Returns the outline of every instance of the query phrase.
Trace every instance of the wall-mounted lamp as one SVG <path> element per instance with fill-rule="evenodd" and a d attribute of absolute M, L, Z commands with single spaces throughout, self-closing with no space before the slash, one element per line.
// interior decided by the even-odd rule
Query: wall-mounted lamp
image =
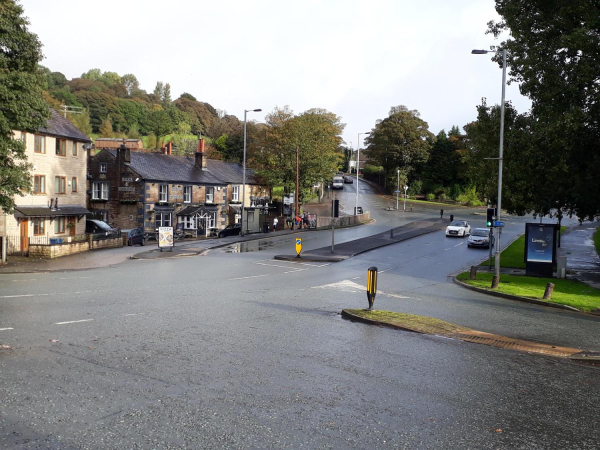
<path fill-rule="evenodd" d="M 137 178 L 136 177 L 135 182 L 138 182 L 139 180 L 139 178 Z"/>

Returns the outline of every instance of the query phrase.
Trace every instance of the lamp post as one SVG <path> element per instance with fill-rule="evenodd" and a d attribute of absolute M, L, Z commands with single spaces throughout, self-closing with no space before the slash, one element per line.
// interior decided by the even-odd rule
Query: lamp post
<path fill-rule="evenodd" d="M 396 210 L 400 209 L 398 204 L 400 202 L 398 201 L 399 197 L 400 185 L 399 187 L 400 175 L 400 171 L 398 168 L 397 173 L 397 185 L 396 194 L 397 199 Z"/>
<path fill-rule="evenodd" d="M 406 210 L 406 205 L 407 193 L 408 187 L 406 184 L 404 187 L 404 205 L 403 209 L 405 213 Z"/>
<path fill-rule="evenodd" d="M 503 143 L 504 127 L 505 105 L 506 68 L 506 49 L 501 49 L 503 62 L 502 67 L 503 71 L 502 76 L 501 116 L 500 131 L 499 144 L 499 153 L 498 180 L 497 211 L 496 220 L 500 222 L 501 212 L 502 180 L 503 160 Z M 500 244 L 501 228 L 497 227 L 496 235 L 495 272 L 495 277 L 492 283 L 492 288 L 496 288 L 500 279 L 500 259 L 501 253 Z M 497 53 L 500 51 L 484 50 L 472 50 L 471 54 L 478 54 Z"/>
<path fill-rule="evenodd" d="M 370 132 L 366 132 L 364 133 L 358 133 L 357 155 L 356 168 L 356 178 L 357 182 L 356 187 L 356 195 L 355 206 L 354 215 L 357 215 L 358 206 L 359 188 L 359 183 L 360 161 L 360 136 L 363 135 L 370 135 Z"/>
<path fill-rule="evenodd" d="M 241 216 L 241 225 L 240 235 L 244 236 L 243 218 L 244 214 L 245 198 L 246 171 L 246 152 L 247 136 L 246 132 L 247 122 L 247 112 L 258 112 L 263 111 L 260 109 L 256 109 L 252 110 L 244 110 L 244 134 L 243 157 L 243 178 L 242 193 Z M 246 227 L 248 222 L 246 221 Z"/>

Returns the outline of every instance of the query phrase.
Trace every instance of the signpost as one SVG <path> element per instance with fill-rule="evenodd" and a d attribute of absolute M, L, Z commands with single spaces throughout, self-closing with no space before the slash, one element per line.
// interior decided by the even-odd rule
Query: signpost
<path fill-rule="evenodd" d="M 404 187 L 404 206 L 403 210 L 406 211 L 406 200 L 408 187 L 406 184 Z"/>
<path fill-rule="evenodd" d="M 171 252 L 174 245 L 174 236 L 173 227 L 158 227 L 158 246 L 163 252 L 163 248 L 169 248 Z"/>
<path fill-rule="evenodd" d="M 297 254 L 297 258 L 300 258 L 300 254 L 302 250 L 302 239 L 300 238 L 296 238 L 295 241 L 295 247 Z"/>
<path fill-rule="evenodd" d="M 367 296 L 369 304 L 369 310 L 373 310 L 373 305 L 376 294 L 377 288 L 377 267 L 369 267 L 367 275 Z"/>
<path fill-rule="evenodd" d="M 494 227 L 504 227 L 504 222 L 502 221 L 494 221 L 493 224 Z"/>

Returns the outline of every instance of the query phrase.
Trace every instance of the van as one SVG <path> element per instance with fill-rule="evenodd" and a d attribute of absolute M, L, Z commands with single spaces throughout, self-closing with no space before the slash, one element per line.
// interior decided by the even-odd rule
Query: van
<path fill-rule="evenodd" d="M 343 176 L 337 176 L 337 175 L 333 177 L 332 185 L 332 189 L 343 189 L 344 185 L 344 180 Z"/>

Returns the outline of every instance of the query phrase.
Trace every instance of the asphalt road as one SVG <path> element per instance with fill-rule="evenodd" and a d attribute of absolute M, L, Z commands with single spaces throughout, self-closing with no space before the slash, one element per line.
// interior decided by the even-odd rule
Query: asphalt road
<path fill-rule="evenodd" d="M 485 250 L 467 249 L 465 242 L 436 233 L 380 249 L 338 264 L 294 263 L 271 259 L 293 240 L 291 235 L 267 239 L 261 251 L 234 253 L 216 250 L 202 256 L 155 260 L 132 260 L 115 267 L 68 273 L 0 275 L 0 342 L 13 348 L 0 351 L 0 399 L 0 448 L 246 448 L 511 448 L 598 448 L 600 432 L 597 424 L 600 380 L 598 369 L 560 360 L 451 340 L 354 323 L 340 318 L 340 309 L 367 306 L 364 284 L 367 268 L 376 264 L 380 271 L 376 308 L 427 315 L 496 333 L 572 346 L 576 342 L 600 350 L 599 321 L 564 312 L 509 302 L 460 289 L 446 280 L 448 274 L 483 258 Z M 341 240 L 394 222 L 393 212 L 375 213 L 376 225 L 336 231 Z M 327 232 L 302 233 L 306 245 L 318 246 L 331 240 Z M 511 219 L 505 231 L 507 239 L 519 233 L 521 219 Z M 471 216 L 473 223 L 485 217 Z"/>

